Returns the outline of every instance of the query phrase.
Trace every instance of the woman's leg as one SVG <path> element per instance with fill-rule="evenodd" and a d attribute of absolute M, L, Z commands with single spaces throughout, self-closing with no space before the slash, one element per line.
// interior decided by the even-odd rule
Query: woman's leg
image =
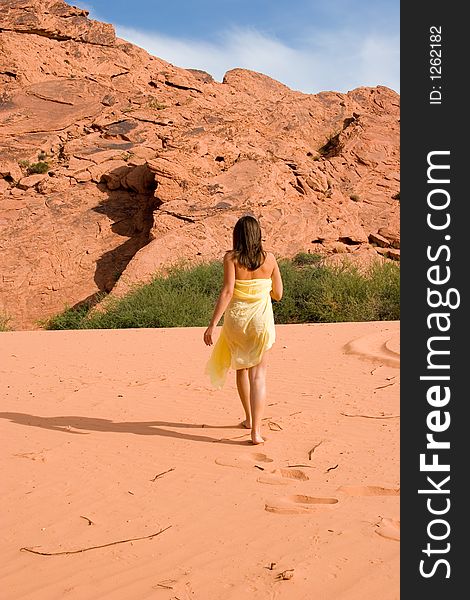
<path fill-rule="evenodd" d="M 265 352 L 260 363 L 257 365 L 248 369 L 249 373 L 250 393 L 250 401 L 252 424 L 252 429 L 251 436 L 254 444 L 264 443 L 264 440 L 261 436 L 261 427 L 262 417 L 265 405 L 266 397 L 266 381 L 267 359 L 267 352 Z"/>
<path fill-rule="evenodd" d="M 240 369 L 236 371 L 237 390 L 245 412 L 245 419 L 242 424 L 246 428 L 251 428 L 251 420 L 250 397 L 250 386 L 248 374 L 248 369 Z"/>

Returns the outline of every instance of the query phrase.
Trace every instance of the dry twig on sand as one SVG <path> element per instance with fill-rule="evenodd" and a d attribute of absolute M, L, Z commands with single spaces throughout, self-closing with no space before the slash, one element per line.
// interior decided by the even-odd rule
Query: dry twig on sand
<path fill-rule="evenodd" d="M 282 428 L 278 423 L 271 421 L 269 421 L 268 424 L 269 429 L 273 431 L 278 431 L 282 430 Z"/>
<path fill-rule="evenodd" d="M 309 450 L 308 455 L 309 460 L 313 459 L 312 458 L 313 452 L 314 454 L 315 449 L 321 445 L 323 440 L 315 444 L 311 450 Z"/>
<path fill-rule="evenodd" d="M 81 518 L 88 521 L 88 524 L 89 526 L 93 524 L 93 521 L 87 517 L 85 516 L 80 515 L 80 519 Z"/>
<path fill-rule="evenodd" d="M 294 569 L 287 569 L 278 574 L 277 577 L 278 580 L 291 580 L 294 574 Z"/>
<path fill-rule="evenodd" d="M 385 385 L 379 386 L 373 389 L 381 389 L 391 386 L 395 384 L 395 382 L 390 382 L 392 383 L 389 383 Z"/>
<path fill-rule="evenodd" d="M 334 465 L 336 466 L 330 467 L 324 472 L 327 473 L 332 470 L 336 470 L 334 469 L 338 468 L 339 464 Z"/>
<path fill-rule="evenodd" d="M 124 543 L 146 539 L 150 539 L 159 535 L 171 527 L 171 525 L 153 534 L 139 537 L 120 540 L 100 545 L 88 547 L 76 550 L 69 551 L 49 552 L 43 552 L 34 550 L 31 548 L 24 547 L 20 548 L 20 551 L 26 551 L 35 554 L 46 556 L 50 556 L 65 555 L 81 553 L 90 550 L 102 548 Z"/>
<path fill-rule="evenodd" d="M 175 470 L 175 468 L 171 468 L 163 472 L 158 474 L 152 479 L 150 481 L 154 482 L 155 481 L 159 478 L 165 474 Z"/>
<path fill-rule="evenodd" d="M 350 414 L 342 412 L 340 414 L 347 417 L 358 417 L 376 419 L 383 419 L 398 418 L 401 416 L 399 415 L 376 415 L 356 414 Z"/>

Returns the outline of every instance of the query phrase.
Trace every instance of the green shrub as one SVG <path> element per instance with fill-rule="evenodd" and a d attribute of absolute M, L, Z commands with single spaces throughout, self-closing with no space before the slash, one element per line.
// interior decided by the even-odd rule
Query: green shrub
<path fill-rule="evenodd" d="M 339 266 L 325 266 L 321 255 L 301 253 L 291 260 L 284 259 L 279 262 L 284 285 L 284 295 L 281 301 L 272 303 L 276 323 L 333 322 L 356 321 L 398 320 L 400 316 L 400 269 L 398 264 L 379 260 L 363 273 L 350 263 L 345 262 Z M 120 299 L 108 299 L 104 311 L 89 313 L 90 306 L 85 305 L 77 309 L 68 309 L 43 324 L 47 329 L 101 329 L 206 326 L 210 319 L 222 284 L 223 268 L 220 261 L 191 267 L 183 264 L 169 270 L 166 276 L 158 275 L 148 284 L 136 287 Z"/>
<path fill-rule="evenodd" d="M 0 332 L 5 332 L 10 330 L 10 328 L 8 324 L 10 320 L 10 316 L 9 318 L 5 313 L 0 313 Z"/>
<path fill-rule="evenodd" d="M 85 328 L 83 323 L 90 309 L 89 305 L 85 304 L 77 308 L 71 308 L 69 307 L 65 308 L 63 312 L 39 323 L 43 328 L 51 330 L 56 330 L 79 329 Z"/>
<path fill-rule="evenodd" d="M 166 105 L 161 103 L 155 98 L 151 98 L 148 102 L 148 107 L 155 110 L 163 110 L 167 108 L 167 106 Z"/>
<path fill-rule="evenodd" d="M 326 266 L 320 264 L 309 269 L 304 268 L 300 277 L 294 265 L 288 261 L 283 261 L 280 265 L 285 291 L 282 301 L 273 305 L 276 323 L 331 322 L 389 320 L 398 320 L 400 315 L 399 302 L 399 288 L 400 274 L 399 265 L 382 261 L 375 262 L 365 273 L 361 273 L 353 264 L 345 262 L 340 266 Z"/>
<path fill-rule="evenodd" d="M 41 160 L 35 163 L 31 163 L 27 160 L 19 160 L 18 163 L 23 169 L 25 169 L 28 175 L 37 174 L 43 174 L 48 171 L 50 167 L 49 163 Z"/>
<path fill-rule="evenodd" d="M 36 163 L 32 163 L 27 167 L 27 171 L 29 175 L 36 174 L 42 174 L 46 173 L 49 169 L 49 163 L 44 161 L 40 161 Z"/>
<path fill-rule="evenodd" d="M 301 252 L 296 255 L 292 260 L 292 261 L 295 266 L 318 265 L 324 259 L 321 255 L 313 253 L 307 253 Z"/>
<path fill-rule="evenodd" d="M 158 276 L 149 284 L 137 287 L 124 297 L 109 302 L 105 313 L 96 313 L 90 318 L 86 320 L 86 327 L 97 328 L 171 327 L 200 326 L 207 325 L 219 292 L 223 275 L 222 265 L 218 263 L 198 265 L 192 268 L 188 266 L 181 266 L 171 269 L 166 277 Z"/>

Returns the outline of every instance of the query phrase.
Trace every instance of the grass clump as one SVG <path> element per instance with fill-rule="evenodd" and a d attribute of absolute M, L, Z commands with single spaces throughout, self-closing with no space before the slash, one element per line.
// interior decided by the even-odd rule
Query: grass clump
<path fill-rule="evenodd" d="M 400 315 L 399 296 L 400 271 L 397 264 L 382 262 L 375 263 L 364 273 L 350 263 L 345 262 L 339 266 L 326 266 L 320 262 L 317 266 L 302 269 L 301 274 L 292 261 L 281 261 L 280 266 L 286 292 L 281 302 L 273 304 L 276 323 L 336 322 L 372 321 L 383 320 L 398 320 Z"/>
<path fill-rule="evenodd" d="M 45 161 L 39 161 L 35 163 L 32 163 L 28 166 L 27 171 L 29 175 L 34 174 L 42 174 L 46 173 L 49 169 L 49 163 Z"/>
<path fill-rule="evenodd" d="M 148 102 L 148 107 L 155 110 L 163 110 L 167 108 L 167 106 L 165 104 L 161 103 L 155 98 L 150 98 Z"/>
<path fill-rule="evenodd" d="M 0 332 L 3 332 L 10 331 L 9 323 L 10 321 L 10 317 L 9 317 L 4 313 L 0 313 Z"/>
<path fill-rule="evenodd" d="M 84 304 L 79 307 L 67 307 L 63 312 L 56 315 L 47 320 L 39 322 L 39 324 L 46 329 L 51 330 L 58 330 L 81 329 L 86 328 L 85 320 L 92 305 Z"/>
<path fill-rule="evenodd" d="M 223 265 L 217 262 L 195 266 L 180 265 L 169 270 L 166 276 L 158 275 L 148 284 L 136 287 L 124 297 L 107 301 L 105 312 L 95 312 L 89 316 L 89 307 L 84 306 L 79 309 L 69 309 L 44 323 L 45 329 L 91 329 L 150 328 L 200 326 L 207 325 L 219 293 L 223 276 Z"/>
<path fill-rule="evenodd" d="M 283 260 L 279 262 L 284 284 L 284 295 L 282 301 L 273 304 L 276 323 L 336 322 L 357 321 L 398 320 L 400 316 L 400 272 L 398 264 L 383 261 L 375 263 L 363 273 L 350 263 L 334 266 L 325 265 L 321 256 L 314 254 L 300 253 L 291 260 Z M 105 311 L 89 313 L 91 306 L 68 309 L 41 325 L 48 329 L 107 329 L 206 326 L 210 319 L 222 284 L 223 268 L 221 263 L 214 262 L 195 266 L 180 265 L 171 269 L 166 276 L 158 275 L 148 284 L 137 287 L 122 298 L 107 300 Z"/>
<path fill-rule="evenodd" d="M 21 160 L 17 163 L 24 169 L 25 169 L 28 175 L 37 174 L 43 174 L 48 172 L 50 167 L 49 162 L 41 160 L 35 163 L 31 163 L 27 160 Z"/>
<path fill-rule="evenodd" d="M 307 253 L 301 252 L 296 255 L 292 260 L 293 265 L 298 267 L 310 265 L 319 265 L 323 261 L 323 257 L 321 255 L 313 253 Z"/>

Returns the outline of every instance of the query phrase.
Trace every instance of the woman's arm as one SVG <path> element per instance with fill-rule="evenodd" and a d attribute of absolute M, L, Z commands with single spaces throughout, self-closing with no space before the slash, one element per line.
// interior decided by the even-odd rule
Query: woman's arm
<path fill-rule="evenodd" d="M 274 263 L 274 267 L 273 272 L 271 276 L 272 280 L 271 298 L 277 301 L 281 300 L 283 293 L 283 284 L 281 275 L 278 264 L 274 256 L 273 255 Z"/>
<path fill-rule="evenodd" d="M 205 344 L 210 346 L 214 343 L 213 336 L 215 328 L 226 309 L 232 297 L 235 283 L 235 266 L 231 258 L 230 253 L 226 253 L 224 257 L 224 277 L 223 286 L 218 299 L 209 325 L 204 334 L 204 340 Z"/>

